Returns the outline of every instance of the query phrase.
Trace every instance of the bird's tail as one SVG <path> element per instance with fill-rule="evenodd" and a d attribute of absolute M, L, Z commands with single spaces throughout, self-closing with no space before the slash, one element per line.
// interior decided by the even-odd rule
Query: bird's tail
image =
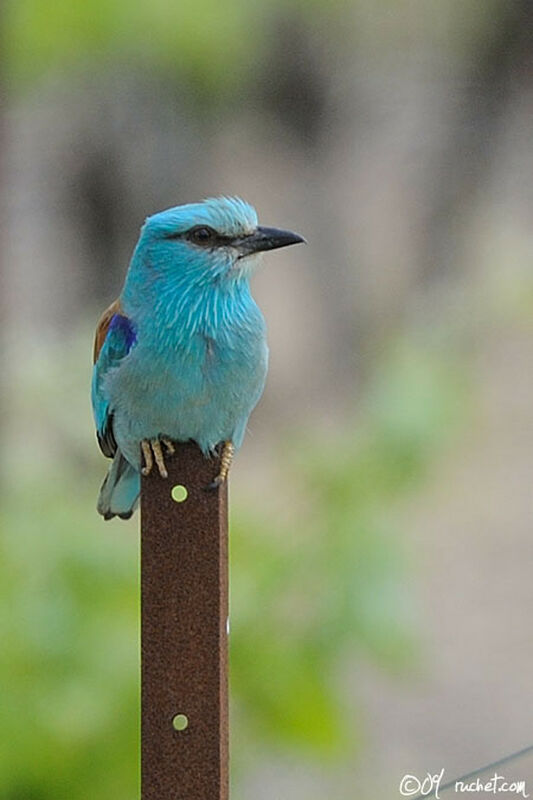
<path fill-rule="evenodd" d="M 136 508 L 140 492 L 140 474 L 124 457 L 118 448 L 100 491 L 97 503 L 97 511 L 107 520 L 117 516 L 123 519 L 129 519 Z"/>

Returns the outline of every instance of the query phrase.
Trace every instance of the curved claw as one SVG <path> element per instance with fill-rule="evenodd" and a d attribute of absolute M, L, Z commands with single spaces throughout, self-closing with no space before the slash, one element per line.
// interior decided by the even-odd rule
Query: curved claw
<path fill-rule="evenodd" d="M 146 439 L 141 441 L 141 447 L 144 460 L 144 465 L 141 470 L 142 475 L 146 476 L 151 473 L 155 460 L 159 473 L 162 478 L 168 478 L 168 472 L 166 468 L 161 442 L 164 444 L 168 454 L 172 455 L 175 451 L 174 445 L 170 439 L 166 437 L 159 438 L 150 440 Z"/>
<path fill-rule="evenodd" d="M 204 491 L 208 492 L 209 491 L 213 491 L 217 489 L 224 481 L 224 479 L 221 479 L 219 473 L 213 481 L 206 486 L 204 487 Z"/>
<path fill-rule="evenodd" d="M 224 442 L 220 464 L 220 469 L 218 474 L 212 482 L 205 487 L 205 491 L 212 491 L 218 488 L 222 484 L 226 482 L 233 459 L 235 451 L 233 443 L 229 440 Z"/>
<path fill-rule="evenodd" d="M 151 441 L 151 445 L 156 463 L 159 471 L 160 476 L 163 478 L 168 478 L 168 471 L 167 471 L 161 446 L 161 442 L 157 439 Z"/>
<path fill-rule="evenodd" d="M 160 441 L 164 444 L 166 448 L 168 453 L 171 455 L 175 453 L 175 447 L 173 441 L 167 437 L 161 437 Z"/>
<path fill-rule="evenodd" d="M 152 451 L 151 446 L 149 440 L 141 440 L 141 447 L 144 460 L 144 465 L 141 471 L 142 475 L 146 476 L 150 474 L 153 466 L 153 462 Z"/>

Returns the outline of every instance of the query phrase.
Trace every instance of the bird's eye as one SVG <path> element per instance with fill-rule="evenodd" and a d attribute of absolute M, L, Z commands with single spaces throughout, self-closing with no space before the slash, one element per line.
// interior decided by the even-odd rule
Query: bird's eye
<path fill-rule="evenodd" d="M 212 228 L 205 226 L 198 226 L 190 230 L 188 236 L 189 239 L 196 244 L 201 245 L 209 245 L 215 240 L 216 232 Z"/>

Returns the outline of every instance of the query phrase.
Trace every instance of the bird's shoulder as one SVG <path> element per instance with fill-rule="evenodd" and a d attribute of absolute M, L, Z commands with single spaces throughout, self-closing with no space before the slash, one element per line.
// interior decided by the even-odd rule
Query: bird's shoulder
<path fill-rule="evenodd" d="M 101 350 L 107 336 L 110 325 L 115 314 L 121 314 L 122 312 L 119 298 L 117 299 L 107 307 L 100 317 L 97 324 L 94 341 L 93 356 L 93 363 L 97 362 Z"/>

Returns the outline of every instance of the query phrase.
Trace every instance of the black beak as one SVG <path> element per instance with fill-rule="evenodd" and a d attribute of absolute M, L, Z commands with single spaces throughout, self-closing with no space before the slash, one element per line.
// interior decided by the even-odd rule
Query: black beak
<path fill-rule="evenodd" d="M 233 244 L 240 252 L 240 258 L 258 252 L 271 250 L 299 243 L 304 243 L 306 240 L 301 236 L 293 232 L 274 228 L 262 227 L 257 227 L 253 234 L 235 240 Z"/>

